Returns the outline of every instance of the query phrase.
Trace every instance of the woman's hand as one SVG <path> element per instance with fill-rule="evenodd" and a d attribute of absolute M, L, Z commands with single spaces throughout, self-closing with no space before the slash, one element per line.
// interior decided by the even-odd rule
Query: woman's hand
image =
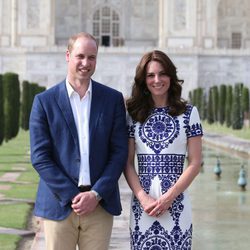
<path fill-rule="evenodd" d="M 149 213 L 150 216 L 153 216 L 158 217 L 164 214 L 170 208 L 172 204 L 175 199 L 176 195 L 175 196 L 174 188 L 170 188 L 170 189 L 156 200 L 155 204 L 151 204 L 154 206 L 150 207 L 151 209 Z"/>
<path fill-rule="evenodd" d="M 138 195 L 138 199 L 140 203 L 143 208 L 144 212 L 145 211 L 148 215 L 154 207 L 156 203 L 156 199 L 155 199 L 148 194 L 143 191 Z"/>

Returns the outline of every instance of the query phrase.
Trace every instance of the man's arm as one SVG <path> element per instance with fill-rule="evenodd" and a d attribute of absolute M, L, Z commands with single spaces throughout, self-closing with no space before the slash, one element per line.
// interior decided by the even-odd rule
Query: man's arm
<path fill-rule="evenodd" d="M 126 121 L 126 113 L 125 109 L 124 100 L 121 94 L 116 98 L 113 120 L 112 123 L 112 131 L 110 135 L 109 142 L 109 157 L 102 175 L 95 184 L 92 189 L 96 191 L 103 199 L 108 201 L 110 195 L 115 189 L 117 187 L 120 176 L 124 169 L 127 160 L 128 152 L 128 141 Z"/>
<path fill-rule="evenodd" d="M 79 192 L 76 185 L 72 181 L 62 168 L 58 166 L 54 159 L 56 154 L 60 154 L 62 152 L 55 152 L 56 145 L 53 145 L 52 136 L 51 138 L 48 117 L 44 108 L 38 94 L 34 100 L 32 109 L 31 111 L 29 128 L 30 132 L 31 161 L 33 166 L 50 189 L 53 194 L 57 197 L 59 201 L 62 206 L 66 205 L 70 203 L 72 198 Z"/>

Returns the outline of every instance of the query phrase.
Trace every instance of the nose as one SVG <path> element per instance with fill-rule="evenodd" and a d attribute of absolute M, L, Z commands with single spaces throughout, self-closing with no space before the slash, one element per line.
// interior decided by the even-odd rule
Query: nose
<path fill-rule="evenodd" d="M 89 62 L 88 58 L 84 58 L 83 60 L 82 58 L 82 64 L 83 66 L 87 66 L 89 63 Z"/>
<path fill-rule="evenodd" d="M 160 76 L 157 74 L 156 73 L 154 78 L 155 82 L 159 82 L 160 80 Z"/>

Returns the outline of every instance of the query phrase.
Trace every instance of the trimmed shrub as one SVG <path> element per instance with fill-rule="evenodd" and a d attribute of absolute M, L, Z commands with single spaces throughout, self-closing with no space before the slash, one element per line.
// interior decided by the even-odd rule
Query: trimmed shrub
<path fill-rule="evenodd" d="M 37 83 L 29 83 L 28 81 L 24 81 L 23 83 L 22 100 L 22 111 L 21 126 L 24 130 L 28 130 L 29 128 L 29 119 L 32 106 L 35 95 L 45 90 L 46 90 L 46 88 L 38 85 Z"/>
<path fill-rule="evenodd" d="M 243 115 L 241 99 L 242 94 L 242 90 L 243 86 L 241 83 L 236 83 L 234 87 L 233 101 L 232 106 L 232 128 L 235 129 L 241 129 L 243 126 Z"/>
<path fill-rule="evenodd" d="M 4 108 L 3 91 L 3 85 L 2 76 L 0 73 L 0 145 L 1 145 L 4 139 Z"/>
<path fill-rule="evenodd" d="M 207 114 L 207 120 L 209 124 L 211 124 L 215 122 L 214 118 L 213 109 L 214 105 L 213 104 L 213 88 L 210 88 L 209 91 L 208 99 Z"/>
<path fill-rule="evenodd" d="M 218 118 L 219 110 L 218 108 L 219 104 L 218 106 L 219 102 L 219 95 L 218 88 L 217 86 L 213 86 L 212 89 L 212 106 L 213 118 L 214 122 L 217 122 L 219 120 Z"/>
<path fill-rule="evenodd" d="M 231 127 L 232 125 L 232 110 L 233 94 L 233 89 L 232 85 L 227 85 L 226 90 L 226 100 L 225 104 L 226 102 L 225 119 L 226 125 L 227 127 Z"/>
<path fill-rule="evenodd" d="M 242 107 L 244 114 L 249 114 L 250 109 L 249 98 L 249 89 L 247 87 L 243 87 L 242 92 Z"/>
<path fill-rule="evenodd" d="M 22 86 L 22 94 L 21 111 L 21 125 L 22 129 L 27 130 L 29 129 L 29 118 L 31 105 L 30 104 L 30 97 L 29 99 L 30 94 L 29 93 L 30 89 L 30 85 L 28 81 L 23 81 Z"/>
<path fill-rule="evenodd" d="M 225 120 L 226 106 L 225 107 L 226 99 L 226 85 L 222 84 L 221 86 L 220 84 L 219 95 L 219 108 L 218 106 L 219 114 L 219 120 L 220 124 L 224 124 Z"/>
<path fill-rule="evenodd" d="M 3 81 L 4 103 L 4 115 L 5 119 L 4 124 L 4 137 L 5 141 L 7 141 L 13 138 L 18 134 L 19 129 L 19 125 L 20 103 L 20 89 L 18 75 L 14 73 L 5 73 L 3 76 Z"/>

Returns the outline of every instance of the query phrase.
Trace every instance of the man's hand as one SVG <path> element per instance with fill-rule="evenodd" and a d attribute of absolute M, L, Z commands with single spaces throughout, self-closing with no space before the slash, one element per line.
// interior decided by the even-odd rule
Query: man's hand
<path fill-rule="evenodd" d="M 72 201 L 72 208 L 77 215 L 85 215 L 90 213 L 94 211 L 94 210 L 98 204 L 98 201 L 97 201 L 94 193 L 90 191 L 86 192 L 82 192 L 75 196 Z"/>

